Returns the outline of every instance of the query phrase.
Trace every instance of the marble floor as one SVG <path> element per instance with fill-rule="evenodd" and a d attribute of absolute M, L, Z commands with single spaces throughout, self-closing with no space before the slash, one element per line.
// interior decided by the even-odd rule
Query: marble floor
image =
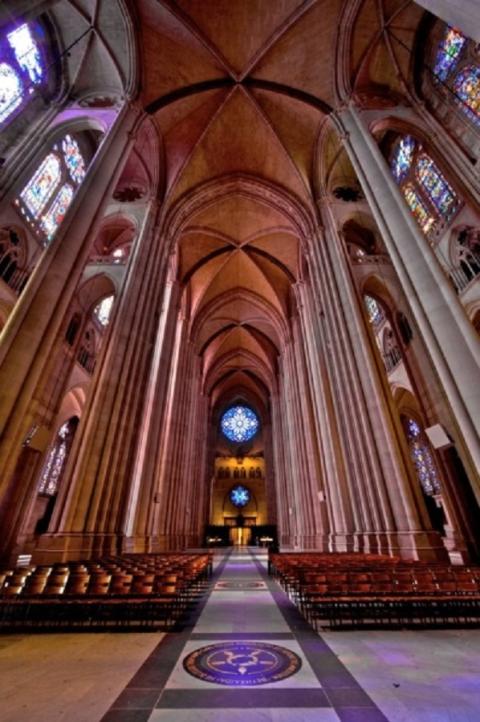
<path fill-rule="evenodd" d="M 266 574 L 266 557 L 257 550 L 234 550 L 219 558 L 210 590 L 186 625 L 173 634 L 81 634 L 0 636 L 0 722 L 227 722 L 281 722 L 480 722 L 480 630 L 394 631 L 333 632 L 316 635 L 274 581 Z"/>

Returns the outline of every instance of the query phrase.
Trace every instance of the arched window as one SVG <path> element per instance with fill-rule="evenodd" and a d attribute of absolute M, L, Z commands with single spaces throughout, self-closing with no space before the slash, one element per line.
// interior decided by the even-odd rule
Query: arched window
<path fill-rule="evenodd" d="M 19 111 L 28 101 L 38 87 L 42 86 L 46 80 L 45 63 L 37 38 L 40 32 L 39 27 L 34 24 L 23 23 L 7 32 L 0 41 L 0 127 L 12 120 Z"/>
<path fill-rule="evenodd" d="M 367 313 L 370 324 L 374 327 L 377 327 L 382 324 L 386 317 L 383 309 L 376 299 L 369 295 L 364 295 L 364 303 Z"/>
<path fill-rule="evenodd" d="M 43 160 L 31 178 L 20 193 L 15 203 L 28 223 L 42 239 L 46 243 L 51 240 L 64 218 L 78 188 L 83 180 L 86 170 L 86 164 L 77 141 L 73 136 L 67 134 L 60 142 L 55 144 L 50 152 Z"/>
<path fill-rule="evenodd" d="M 40 481 L 38 489 L 39 493 L 51 496 L 55 495 L 58 490 L 66 464 L 77 426 L 79 421 L 77 416 L 72 417 L 60 427 L 55 440 L 48 454 L 40 477 Z"/>
<path fill-rule="evenodd" d="M 398 139 L 392 150 L 390 161 L 391 172 L 398 185 L 411 212 L 425 235 L 430 236 L 443 224 L 450 221 L 460 206 L 460 201 L 452 188 L 434 161 L 423 149 L 421 143 L 408 134 Z"/>
<path fill-rule="evenodd" d="M 480 125 L 480 67 L 471 42 L 457 30 L 447 26 L 436 52 L 433 69 L 435 78 L 442 89 L 446 91 L 469 120 L 476 125 Z"/>
<path fill-rule="evenodd" d="M 435 60 L 434 71 L 436 77 L 444 82 L 457 65 L 463 49 L 466 43 L 466 38 L 457 30 L 451 27 L 447 27 L 438 48 Z"/>
<path fill-rule="evenodd" d="M 440 493 L 441 489 L 435 462 L 430 447 L 429 443 L 423 430 L 419 423 L 414 419 L 410 417 L 403 417 L 403 421 L 413 463 L 416 471 L 417 477 L 425 494 L 430 495 Z"/>
<path fill-rule="evenodd" d="M 462 110 L 473 123 L 480 126 L 480 67 L 472 66 L 468 66 L 456 75 L 453 86 L 456 95 L 462 103 Z"/>
<path fill-rule="evenodd" d="M 108 326 L 113 306 L 114 299 L 114 295 L 110 295 L 101 300 L 95 307 L 93 311 L 94 316 L 103 328 L 105 328 Z"/>

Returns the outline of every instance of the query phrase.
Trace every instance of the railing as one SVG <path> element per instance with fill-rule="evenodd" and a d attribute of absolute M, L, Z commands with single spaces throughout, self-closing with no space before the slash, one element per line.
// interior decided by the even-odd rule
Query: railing
<path fill-rule="evenodd" d="M 387 373 L 389 373 L 395 369 L 398 365 L 402 359 L 401 351 L 397 348 L 394 348 L 389 351 L 382 354 L 383 360 Z"/>
<path fill-rule="evenodd" d="M 76 357 L 78 362 L 89 374 L 93 374 L 95 367 L 96 358 L 86 349 L 81 345 L 78 352 Z"/>
<path fill-rule="evenodd" d="M 30 275 L 30 271 L 19 269 L 12 270 L 13 261 L 12 264 L 8 265 L 1 270 L 0 278 L 15 292 L 16 296 L 20 294 L 27 282 Z"/>
<path fill-rule="evenodd" d="M 447 272 L 453 284 L 457 293 L 461 293 L 476 277 L 480 276 L 480 254 L 472 252 L 467 257 L 462 259 L 459 266 L 455 267 L 450 267 Z"/>

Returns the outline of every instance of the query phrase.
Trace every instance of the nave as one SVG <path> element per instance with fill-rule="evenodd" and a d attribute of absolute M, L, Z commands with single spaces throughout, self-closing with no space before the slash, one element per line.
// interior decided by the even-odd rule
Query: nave
<path fill-rule="evenodd" d="M 5 635 L 0 642 L 0 721 L 5 722 L 61 722 L 221 722 L 247 719 L 260 722 L 478 722 L 480 645 L 480 630 L 331 632 L 316 635 L 268 572 L 268 555 L 257 547 L 218 550 L 210 585 L 188 620 L 172 633 L 116 634 Z"/>

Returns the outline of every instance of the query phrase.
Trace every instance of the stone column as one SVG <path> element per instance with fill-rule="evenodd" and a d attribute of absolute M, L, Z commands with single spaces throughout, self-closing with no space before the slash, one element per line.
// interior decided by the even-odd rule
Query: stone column
<path fill-rule="evenodd" d="M 46 367 L 62 321 L 77 287 L 87 259 L 92 240 L 102 219 L 102 210 L 108 203 L 131 147 L 135 142 L 134 130 L 139 118 L 139 108 L 126 106 L 121 112 L 114 126 L 102 143 L 88 170 L 87 175 L 73 202 L 72 206 L 52 242 L 42 255 L 3 331 L 0 351 L 0 494 L 10 480 L 22 442 L 35 412 L 31 400 Z"/>
<path fill-rule="evenodd" d="M 174 352 L 169 386 L 170 394 L 162 433 L 164 438 L 156 482 L 160 500 L 155 526 L 153 531 L 160 548 L 179 549 L 190 546 L 199 546 L 206 521 L 206 505 L 209 491 L 206 486 L 206 458 L 207 450 L 206 435 L 208 419 L 208 401 L 201 393 L 200 359 L 188 337 L 188 319 L 180 317 L 177 333 L 177 353 Z"/>
<path fill-rule="evenodd" d="M 343 449 L 347 482 L 344 493 L 348 493 L 354 533 L 353 547 L 399 553 L 407 557 L 433 558 L 445 554 L 438 535 L 430 531 L 429 519 L 421 502 L 421 493 L 413 474 L 398 419 L 389 405 L 371 350 L 358 299 L 349 271 L 345 250 L 338 235 L 329 201 L 322 202 L 322 218 L 325 223 L 325 241 L 319 239 L 314 248 L 312 267 L 318 279 L 318 286 L 324 320 L 326 362 L 333 390 L 333 404 L 339 443 Z"/>
<path fill-rule="evenodd" d="M 115 304 L 108 336 L 94 375 L 89 397 L 70 457 L 63 485 L 49 533 L 41 538 L 37 555 L 38 559 L 75 558 L 121 551 L 127 518 L 128 496 L 142 421 L 147 381 L 153 358 L 154 342 L 158 329 L 158 316 L 154 310 L 160 306 L 168 256 L 164 245 L 152 242 L 158 209 L 157 201 L 153 200 L 146 204 L 143 223 L 135 243 L 122 290 Z"/>
<path fill-rule="evenodd" d="M 480 469 L 480 442 L 477 426 L 480 415 L 480 386 L 478 379 L 480 356 L 480 344 L 460 302 L 439 265 L 434 253 L 411 214 L 374 139 L 359 112 L 352 106 L 339 113 L 338 123 L 344 132 L 343 139 L 347 152 L 359 179 L 403 289 L 408 299 L 418 325 L 465 439 L 465 444 L 474 465 Z M 480 486 L 477 482 L 476 491 L 480 499 Z"/>
<path fill-rule="evenodd" d="M 292 477 L 292 469 L 295 469 L 295 459 L 291 457 L 289 428 L 291 423 L 289 419 L 284 365 L 281 357 L 279 361 L 278 386 L 278 393 L 272 393 L 272 414 L 273 448 L 276 474 L 275 495 L 276 496 L 279 539 L 280 547 L 292 548 L 299 529 L 299 511 L 300 505 L 295 481 Z"/>
<path fill-rule="evenodd" d="M 183 472 L 182 449 L 189 419 L 189 411 L 186 407 L 186 394 L 193 381 L 188 375 L 188 355 L 186 351 L 188 344 L 188 321 L 181 309 L 175 315 L 175 336 L 168 373 L 168 391 L 165 401 L 165 408 L 161 430 L 161 437 L 155 461 L 155 483 L 157 499 L 152 531 L 158 549 L 167 549 L 176 546 L 179 526 L 177 498 L 182 492 L 174 485 Z"/>
<path fill-rule="evenodd" d="M 438 17 L 448 24 L 457 28 L 466 36 L 480 43 L 480 6 L 477 0 L 416 0 L 417 4 Z"/>
<path fill-rule="evenodd" d="M 321 502 L 321 491 L 323 487 L 323 476 L 320 455 L 320 445 L 318 441 L 316 420 L 313 412 L 311 379 L 306 358 L 306 337 L 309 331 L 302 322 L 303 304 L 302 283 L 298 283 L 293 287 L 296 294 L 298 313 L 292 320 L 294 343 L 296 396 L 298 400 L 299 414 L 299 424 L 297 429 L 303 454 L 302 475 L 302 485 L 305 489 L 305 493 L 310 526 L 308 538 L 305 530 L 303 546 L 318 549 L 324 548 L 326 544 L 326 534 L 325 519 Z"/>
<path fill-rule="evenodd" d="M 155 511 L 159 502 L 159 493 L 157 485 L 156 465 L 163 438 L 165 417 L 169 387 L 169 373 L 177 319 L 180 287 L 178 283 L 168 279 L 165 287 L 155 344 L 154 354 L 147 388 L 142 416 L 142 429 L 136 454 L 135 464 L 130 485 L 125 524 L 125 548 L 130 551 L 149 551 L 155 543 L 154 528 Z"/>

